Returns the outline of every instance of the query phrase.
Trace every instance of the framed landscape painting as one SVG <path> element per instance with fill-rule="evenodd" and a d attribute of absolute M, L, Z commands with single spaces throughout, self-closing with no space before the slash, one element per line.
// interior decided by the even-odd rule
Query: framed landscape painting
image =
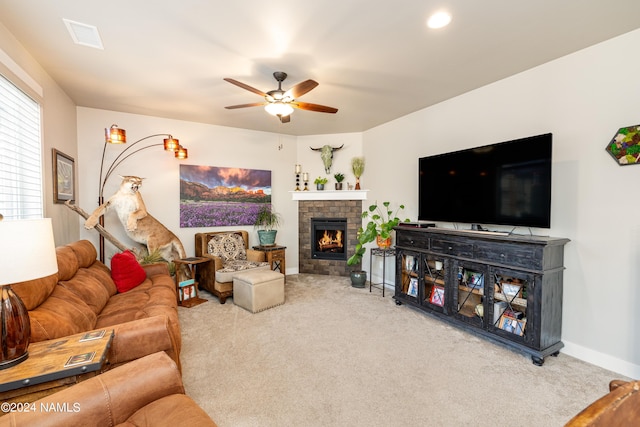
<path fill-rule="evenodd" d="M 180 228 L 253 225 L 260 208 L 267 204 L 271 204 L 271 170 L 265 170 L 189 165 L 180 165 Z"/>

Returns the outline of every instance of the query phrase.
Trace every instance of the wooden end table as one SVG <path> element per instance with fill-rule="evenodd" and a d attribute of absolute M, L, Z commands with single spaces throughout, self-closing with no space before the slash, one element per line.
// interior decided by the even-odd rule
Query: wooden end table
<path fill-rule="evenodd" d="M 12 367 L 0 371 L 0 401 L 12 403 L 30 403 L 55 392 L 92 377 L 108 369 L 108 353 L 113 337 L 113 329 L 104 329 L 30 344 L 28 348 L 29 356 L 25 361 Z"/>
<path fill-rule="evenodd" d="M 196 268 L 201 264 L 213 261 L 209 258 L 203 257 L 188 257 L 190 258 L 176 259 L 173 261 L 176 265 L 176 269 L 175 278 L 178 302 L 180 306 L 189 308 L 198 305 L 207 301 L 207 300 L 199 297 L 198 282 L 195 282 L 196 272 Z M 185 277 L 180 271 L 180 265 L 185 265 L 189 270 L 191 277 L 189 278 Z"/>
<path fill-rule="evenodd" d="M 277 245 L 267 246 L 257 245 L 259 246 L 253 246 L 253 249 L 260 251 L 265 253 L 267 262 L 270 264 L 270 268 L 275 271 L 277 270 L 285 276 L 285 282 L 286 280 L 286 252 L 285 254 L 286 247 Z"/>

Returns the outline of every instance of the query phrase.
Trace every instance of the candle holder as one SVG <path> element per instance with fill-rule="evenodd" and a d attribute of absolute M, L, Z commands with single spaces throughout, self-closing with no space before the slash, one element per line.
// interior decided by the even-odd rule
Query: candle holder
<path fill-rule="evenodd" d="M 308 186 L 309 177 L 308 173 L 303 173 L 304 188 L 303 191 L 309 191 Z"/>
<path fill-rule="evenodd" d="M 299 191 L 301 190 L 299 184 L 300 186 L 300 181 L 301 165 L 297 164 L 295 166 L 296 181 L 296 185 L 294 191 Z"/>

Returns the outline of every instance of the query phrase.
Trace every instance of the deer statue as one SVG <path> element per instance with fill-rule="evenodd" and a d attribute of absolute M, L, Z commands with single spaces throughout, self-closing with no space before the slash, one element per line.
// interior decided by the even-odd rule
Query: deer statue
<path fill-rule="evenodd" d="M 309 147 L 315 151 L 320 151 L 322 160 L 324 165 L 326 174 L 330 174 L 330 169 L 332 164 L 332 160 L 334 151 L 341 149 L 344 145 L 344 144 L 339 147 L 332 147 L 329 145 L 325 145 L 321 148 L 317 148 Z"/>

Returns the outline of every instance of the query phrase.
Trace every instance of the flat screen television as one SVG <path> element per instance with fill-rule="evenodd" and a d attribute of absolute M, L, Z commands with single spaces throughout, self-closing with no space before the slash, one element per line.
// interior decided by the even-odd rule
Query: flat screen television
<path fill-rule="evenodd" d="M 459 223 L 504 225 L 529 227 L 550 228 L 552 140 L 552 133 L 540 135 L 479 147 L 419 158 L 419 220 Z"/>

